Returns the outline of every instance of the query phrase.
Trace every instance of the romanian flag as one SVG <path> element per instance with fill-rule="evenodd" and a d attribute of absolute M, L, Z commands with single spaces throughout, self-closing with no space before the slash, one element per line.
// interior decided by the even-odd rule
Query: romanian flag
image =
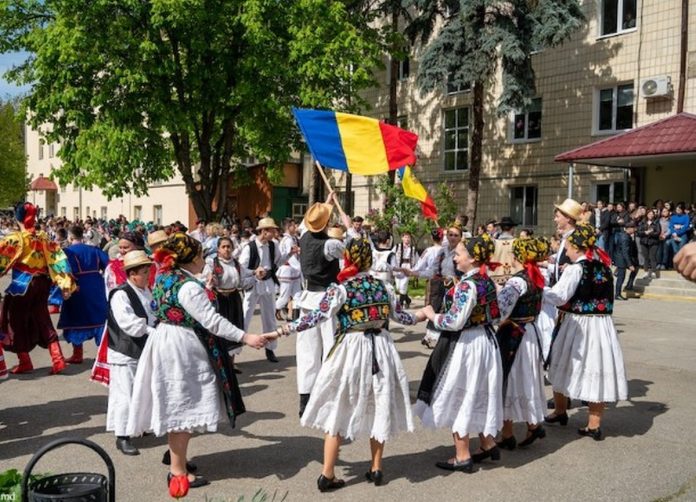
<path fill-rule="evenodd" d="M 425 217 L 436 221 L 438 217 L 437 209 L 433 200 L 429 195 L 421 183 L 417 180 L 413 174 L 411 167 L 408 165 L 399 169 L 399 173 L 404 194 L 408 197 L 414 198 L 420 202 L 422 213 Z"/>
<path fill-rule="evenodd" d="M 338 112 L 294 108 L 293 113 L 313 157 L 323 166 L 360 175 L 374 175 L 388 172 L 416 162 L 415 150 L 418 138 L 416 134 L 371 118 Z"/>

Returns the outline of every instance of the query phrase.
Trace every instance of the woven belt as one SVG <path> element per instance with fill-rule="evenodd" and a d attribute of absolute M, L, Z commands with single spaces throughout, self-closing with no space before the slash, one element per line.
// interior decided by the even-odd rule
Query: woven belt
<path fill-rule="evenodd" d="M 225 295 L 226 296 L 235 293 L 239 291 L 237 288 L 232 288 L 234 289 L 216 289 L 216 292 L 219 294 Z"/>

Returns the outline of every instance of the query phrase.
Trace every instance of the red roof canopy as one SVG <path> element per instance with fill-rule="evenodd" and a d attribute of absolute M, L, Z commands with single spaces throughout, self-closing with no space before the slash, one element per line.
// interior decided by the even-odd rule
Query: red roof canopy
<path fill-rule="evenodd" d="M 589 164 L 622 167 L 634 167 L 646 161 L 651 157 L 660 157 L 669 156 L 675 158 L 696 156 L 696 115 L 688 113 L 681 113 L 592 143 L 557 155 L 554 160 L 560 162 L 577 162 Z"/>
<path fill-rule="evenodd" d="M 43 175 L 39 175 L 39 177 L 33 180 L 30 184 L 30 189 L 33 191 L 46 190 L 51 191 L 49 190 L 57 191 L 57 186 L 51 179 L 47 178 L 46 179 Z"/>

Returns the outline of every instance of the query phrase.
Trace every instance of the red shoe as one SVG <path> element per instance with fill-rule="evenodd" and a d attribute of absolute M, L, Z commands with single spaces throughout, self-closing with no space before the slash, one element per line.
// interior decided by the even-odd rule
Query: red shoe
<path fill-rule="evenodd" d="M 31 373 L 34 369 L 29 353 L 25 352 L 21 352 L 17 354 L 19 365 L 13 367 L 10 371 L 13 374 L 20 374 Z"/>
<path fill-rule="evenodd" d="M 59 314 L 60 312 L 60 307 L 56 305 L 50 305 L 49 304 L 48 309 L 49 314 Z"/>
<path fill-rule="evenodd" d="M 73 345 L 73 353 L 71 357 L 64 361 L 68 364 L 83 364 L 83 345 Z"/>
<path fill-rule="evenodd" d="M 49 374 L 54 375 L 60 373 L 65 369 L 66 365 L 59 342 L 55 341 L 50 343 L 48 348 L 51 356 L 52 368 Z"/>

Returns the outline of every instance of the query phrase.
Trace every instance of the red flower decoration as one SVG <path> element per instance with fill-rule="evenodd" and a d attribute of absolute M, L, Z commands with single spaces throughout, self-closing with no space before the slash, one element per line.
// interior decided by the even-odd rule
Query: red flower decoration
<path fill-rule="evenodd" d="M 597 308 L 599 311 L 603 311 L 607 308 L 606 307 L 604 303 L 599 303 L 601 304 L 598 304 Z"/>
<path fill-rule="evenodd" d="M 168 310 L 167 309 L 166 314 L 167 318 L 175 322 L 179 322 L 183 321 L 184 317 L 183 313 L 180 309 L 176 308 L 172 308 Z"/>
<path fill-rule="evenodd" d="M 378 309 L 374 306 L 373 306 L 368 309 L 368 316 L 371 320 L 378 319 L 379 315 Z"/>
<path fill-rule="evenodd" d="M 189 489 L 189 485 L 188 474 L 183 474 L 185 475 L 180 475 L 171 477 L 169 484 L 169 493 L 171 497 L 176 498 L 180 498 L 185 497 L 188 493 Z"/>

